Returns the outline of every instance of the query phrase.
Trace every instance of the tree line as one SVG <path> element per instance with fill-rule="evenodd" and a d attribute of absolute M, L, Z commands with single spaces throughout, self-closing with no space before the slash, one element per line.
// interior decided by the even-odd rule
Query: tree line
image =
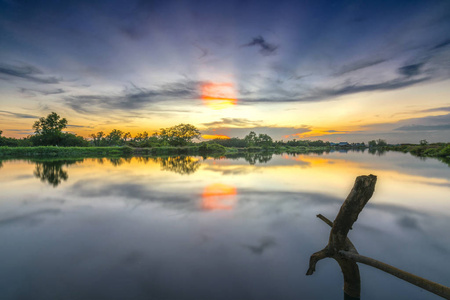
<path fill-rule="evenodd" d="M 32 126 L 34 133 L 25 138 L 20 139 L 3 137 L 0 129 L 0 146 L 9 146 L 13 147 L 18 146 L 61 146 L 65 147 L 70 146 L 79 146 L 83 147 L 92 146 L 104 147 L 109 146 L 154 147 L 163 147 L 167 146 L 180 147 L 192 145 L 198 145 L 193 141 L 201 138 L 200 132 L 194 125 L 188 124 L 181 124 L 166 128 L 162 128 L 158 131 L 152 134 L 145 131 L 137 134 L 133 137 L 130 132 L 125 132 L 118 129 L 114 129 L 108 133 L 101 131 L 89 135 L 88 139 L 81 136 L 63 131 L 68 125 L 68 121 L 60 116 L 56 113 L 52 111 L 48 116 L 39 118 Z M 243 148 L 254 147 L 268 148 L 271 147 L 330 147 L 330 143 L 320 140 L 316 141 L 304 140 L 274 141 L 268 134 L 257 134 L 252 131 L 243 138 L 215 139 L 201 143 L 212 144 L 218 144 L 225 147 Z M 383 140 L 369 141 L 369 146 L 377 146 L 388 145 Z"/>

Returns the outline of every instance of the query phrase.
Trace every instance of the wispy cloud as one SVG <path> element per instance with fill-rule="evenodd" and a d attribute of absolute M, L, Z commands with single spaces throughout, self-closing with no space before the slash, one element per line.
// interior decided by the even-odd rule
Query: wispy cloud
<path fill-rule="evenodd" d="M 241 46 L 244 47 L 249 47 L 256 46 L 260 48 L 259 52 L 264 56 L 267 56 L 276 54 L 276 50 L 278 49 L 278 46 L 271 43 L 266 42 L 264 38 L 262 36 L 258 36 L 254 38 L 248 43 Z"/>
<path fill-rule="evenodd" d="M 66 97 L 64 98 L 66 105 L 78 112 L 84 113 L 89 112 L 95 112 L 96 108 L 124 110 L 130 110 L 139 109 L 151 104 L 165 101 L 176 100 L 197 99 L 200 97 L 198 88 L 200 82 L 189 80 L 185 80 L 163 85 L 155 89 L 151 89 L 141 88 L 134 85 L 130 88 L 126 88 L 120 94 L 104 95 L 83 95 Z"/>
<path fill-rule="evenodd" d="M 221 127 L 225 126 L 242 127 L 258 126 L 261 125 L 261 121 L 253 121 L 243 118 L 221 118 L 221 120 L 202 124 L 208 127 Z"/>
<path fill-rule="evenodd" d="M 6 79 L 17 79 L 17 78 L 29 81 L 36 83 L 49 84 L 54 84 L 58 83 L 62 80 L 52 76 L 44 76 L 42 71 L 36 67 L 28 64 L 14 65 L 4 64 L 0 64 L 0 74 Z"/>
<path fill-rule="evenodd" d="M 418 64 L 413 64 L 404 66 L 399 68 L 398 71 L 401 75 L 403 75 L 407 77 L 410 77 L 415 76 L 420 74 L 420 70 L 424 64 L 425 63 L 416 63 Z"/>
<path fill-rule="evenodd" d="M 433 112 L 446 111 L 450 111 L 450 106 L 445 106 L 447 107 L 440 107 L 429 109 L 423 110 L 420 112 Z"/>
<path fill-rule="evenodd" d="M 310 132 L 312 129 L 308 126 L 304 125 L 297 127 L 286 127 L 264 126 L 235 127 L 223 127 L 211 128 L 202 132 L 202 134 L 217 135 L 224 135 L 230 137 L 236 137 L 243 138 L 253 130 L 256 134 L 267 134 L 274 139 L 279 140 L 284 138 L 287 136 L 296 136 L 303 133 Z"/>
<path fill-rule="evenodd" d="M 335 100 L 336 97 L 364 92 L 394 90 L 404 88 L 425 82 L 431 79 L 430 77 L 422 77 L 424 78 L 411 79 L 398 78 L 391 80 L 373 84 L 348 84 L 334 88 L 326 89 L 322 88 L 312 89 L 312 91 L 304 95 L 302 94 L 297 97 L 281 97 L 241 98 L 239 102 L 250 103 L 248 104 L 265 102 L 269 103 L 294 102 L 330 101 L 331 100 Z"/>
<path fill-rule="evenodd" d="M 34 119 L 39 118 L 39 116 L 27 114 L 11 112 L 9 111 L 0 110 L 0 114 L 8 115 L 13 117 L 20 118 L 30 119 L 30 118 Z"/>
<path fill-rule="evenodd" d="M 66 93 L 66 91 L 65 90 L 61 88 L 50 90 L 43 90 L 33 89 L 23 88 L 19 88 L 19 92 L 24 94 L 33 95 L 37 94 L 46 95 L 50 95 Z"/>
<path fill-rule="evenodd" d="M 359 60 L 341 67 L 339 69 L 335 74 L 336 76 L 340 76 L 344 74 L 363 69 L 380 64 L 386 61 L 385 59 L 369 59 L 365 60 Z"/>
<path fill-rule="evenodd" d="M 439 125 L 411 125 L 403 126 L 395 129 L 393 130 L 400 131 L 426 131 L 445 130 L 450 130 L 450 122 L 449 124 Z"/>
<path fill-rule="evenodd" d="M 68 128 L 94 128 L 93 126 L 77 125 L 67 125 Z"/>
<path fill-rule="evenodd" d="M 433 50 L 439 49 L 450 45 L 450 39 L 448 39 L 434 46 L 432 49 Z"/>

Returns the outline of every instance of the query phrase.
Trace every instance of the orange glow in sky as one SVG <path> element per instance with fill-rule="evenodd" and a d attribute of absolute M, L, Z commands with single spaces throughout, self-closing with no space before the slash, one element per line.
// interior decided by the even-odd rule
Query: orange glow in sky
<path fill-rule="evenodd" d="M 216 110 L 229 108 L 236 105 L 237 101 L 236 92 L 233 83 L 206 83 L 201 86 L 201 97 L 205 104 L 209 107 Z"/>
<path fill-rule="evenodd" d="M 229 139 L 231 138 L 225 135 L 202 135 L 202 138 L 205 139 Z"/>
<path fill-rule="evenodd" d="M 203 210 L 231 210 L 234 206 L 236 202 L 236 197 L 237 193 L 236 188 L 232 186 L 219 183 L 216 183 L 206 186 L 202 194 L 202 200 L 201 205 Z"/>

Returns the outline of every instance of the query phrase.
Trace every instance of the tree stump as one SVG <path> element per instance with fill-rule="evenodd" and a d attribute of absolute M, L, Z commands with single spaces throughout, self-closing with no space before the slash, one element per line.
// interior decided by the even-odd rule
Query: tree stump
<path fill-rule="evenodd" d="M 327 257 L 335 259 L 338 263 L 344 276 L 344 300 L 360 299 L 360 293 L 361 287 L 359 269 L 356 262 L 362 263 L 379 269 L 429 291 L 446 299 L 450 299 L 450 288 L 412 274 L 371 258 L 360 255 L 353 244 L 348 238 L 347 235 L 352 226 L 357 219 L 360 213 L 368 201 L 373 195 L 377 177 L 373 175 L 366 176 L 358 176 L 350 193 L 342 205 L 334 223 L 320 214 L 316 216 L 331 227 L 329 239 L 327 246 L 323 249 L 311 255 L 308 269 L 306 275 L 313 275 L 317 262 Z"/>

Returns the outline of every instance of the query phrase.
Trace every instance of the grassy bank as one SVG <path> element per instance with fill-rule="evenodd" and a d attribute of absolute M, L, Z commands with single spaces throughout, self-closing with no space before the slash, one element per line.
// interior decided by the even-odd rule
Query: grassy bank
<path fill-rule="evenodd" d="M 134 149 L 130 147 L 66 147 L 44 146 L 39 146 L 37 147 L 0 147 L 0 157 L 94 157 L 117 156 L 128 156 L 133 154 Z"/>
<path fill-rule="evenodd" d="M 202 144 L 198 146 L 173 147 L 169 146 L 163 147 L 139 148 L 135 148 L 127 146 L 121 147 L 63 147 L 49 146 L 27 147 L 0 147 L 0 158 L 17 157 L 44 157 L 98 157 L 117 157 L 135 155 L 203 155 L 207 154 L 224 155 L 249 152 L 250 153 L 302 153 L 330 151 L 329 147 L 256 147 L 238 148 L 226 147 L 216 144 Z"/>
<path fill-rule="evenodd" d="M 424 157 L 446 158 L 450 158 L 450 143 L 437 143 L 435 144 L 419 145 L 409 144 L 393 146 L 388 146 L 387 150 L 404 152 L 405 153 L 410 153 L 415 156 Z"/>

